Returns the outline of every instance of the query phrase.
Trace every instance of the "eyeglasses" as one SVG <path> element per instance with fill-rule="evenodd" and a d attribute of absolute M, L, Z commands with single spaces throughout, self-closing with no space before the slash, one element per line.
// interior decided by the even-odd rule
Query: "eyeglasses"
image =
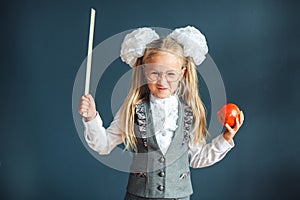
<path fill-rule="evenodd" d="M 148 80 L 152 82 L 158 81 L 160 78 L 165 77 L 168 82 L 174 82 L 178 81 L 181 77 L 182 73 L 175 70 L 169 70 L 165 72 L 160 72 L 156 70 L 152 69 L 148 66 L 144 65 L 143 66 L 145 70 L 145 75 Z"/>

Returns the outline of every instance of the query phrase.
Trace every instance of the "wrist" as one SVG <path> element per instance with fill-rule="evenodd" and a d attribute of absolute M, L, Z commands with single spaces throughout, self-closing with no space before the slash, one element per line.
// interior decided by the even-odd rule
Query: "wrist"
<path fill-rule="evenodd" d="M 233 140 L 232 139 L 232 137 L 230 133 L 228 132 L 224 132 L 223 134 L 223 138 L 227 141 Z"/>
<path fill-rule="evenodd" d="M 96 118 L 97 114 L 97 111 L 95 114 L 90 117 L 86 117 L 84 118 L 86 122 L 90 121 Z"/>

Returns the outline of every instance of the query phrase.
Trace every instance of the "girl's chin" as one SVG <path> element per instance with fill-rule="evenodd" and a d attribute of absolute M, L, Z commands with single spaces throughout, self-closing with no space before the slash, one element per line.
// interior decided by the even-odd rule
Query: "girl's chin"
<path fill-rule="evenodd" d="M 155 97 L 163 99 L 164 98 L 166 98 L 170 96 L 171 94 L 172 93 L 168 90 L 164 91 L 158 91 L 153 94 Z"/>

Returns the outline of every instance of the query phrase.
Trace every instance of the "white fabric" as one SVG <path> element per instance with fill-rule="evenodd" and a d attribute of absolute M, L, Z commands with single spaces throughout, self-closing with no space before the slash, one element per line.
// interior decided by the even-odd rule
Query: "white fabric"
<path fill-rule="evenodd" d="M 178 99 L 176 95 L 173 95 L 167 98 L 162 99 L 158 98 L 151 94 L 150 97 L 150 107 L 151 109 L 154 128 L 156 139 L 159 147 L 163 154 L 165 154 L 172 140 L 174 133 L 174 132 L 177 128 L 178 127 L 176 123 L 178 118 Z"/>
<path fill-rule="evenodd" d="M 200 65 L 205 59 L 208 52 L 208 48 L 205 36 L 197 29 L 195 27 L 191 26 L 187 26 L 187 27 L 175 29 L 168 37 L 170 37 L 177 41 L 177 42 L 183 46 L 184 52 L 184 56 L 188 56 L 192 57 L 196 65 Z"/>
<path fill-rule="evenodd" d="M 119 144 L 122 143 L 121 130 L 121 120 L 119 111 L 110 125 L 106 130 L 104 127 L 98 112 L 96 118 L 92 120 L 87 122 L 83 118 L 84 127 L 85 125 L 84 133 L 85 139 L 90 147 L 101 155 L 108 154 Z M 209 166 L 221 160 L 227 153 L 230 149 L 234 147 L 233 139 L 227 143 L 222 134 L 213 139 L 211 143 L 203 144 L 198 143 L 194 144 L 192 140 L 190 140 L 189 145 L 189 154 L 190 166 L 194 168 L 198 168 L 205 167 Z M 162 139 L 157 139 L 158 145 L 163 149 L 167 148 L 169 142 L 162 142 L 164 137 L 162 136 L 156 136 Z M 172 138 L 171 134 L 166 136 L 166 138 Z M 172 122 L 170 127 L 174 128 L 173 124 Z"/>
<path fill-rule="evenodd" d="M 125 36 L 124 40 L 121 45 L 121 49 L 120 56 L 123 62 L 125 62 L 131 66 L 132 67 L 134 67 L 134 65 L 137 59 L 138 58 L 144 55 L 144 52 L 146 48 L 146 45 L 157 39 L 159 39 L 159 35 L 153 30 L 151 28 L 143 27 L 144 28 L 139 28 L 130 33 Z"/>
<path fill-rule="evenodd" d="M 184 56 L 188 57 L 189 56 L 193 58 L 195 64 L 199 65 L 205 60 L 206 56 L 205 56 L 208 52 L 208 48 L 205 36 L 197 29 L 192 26 L 186 26 L 188 27 L 178 28 L 171 32 L 167 37 L 173 38 L 176 41 L 183 46 Z M 142 57 L 147 46 L 149 44 L 155 40 L 159 39 L 159 35 L 153 29 L 146 27 L 142 27 L 144 28 L 139 28 L 126 35 L 121 45 L 121 50 L 120 55 L 121 59 L 132 67 L 133 67 L 136 62 L 137 58 Z"/>

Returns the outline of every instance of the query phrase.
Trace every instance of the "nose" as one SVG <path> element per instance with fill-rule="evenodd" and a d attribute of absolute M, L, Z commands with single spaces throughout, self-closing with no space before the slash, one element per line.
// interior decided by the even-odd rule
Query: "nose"
<path fill-rule="evenodd" d="M 167 82 L 166 74 L 162 73 L 160 73 L 158 77 L 157 82 Z"/>

